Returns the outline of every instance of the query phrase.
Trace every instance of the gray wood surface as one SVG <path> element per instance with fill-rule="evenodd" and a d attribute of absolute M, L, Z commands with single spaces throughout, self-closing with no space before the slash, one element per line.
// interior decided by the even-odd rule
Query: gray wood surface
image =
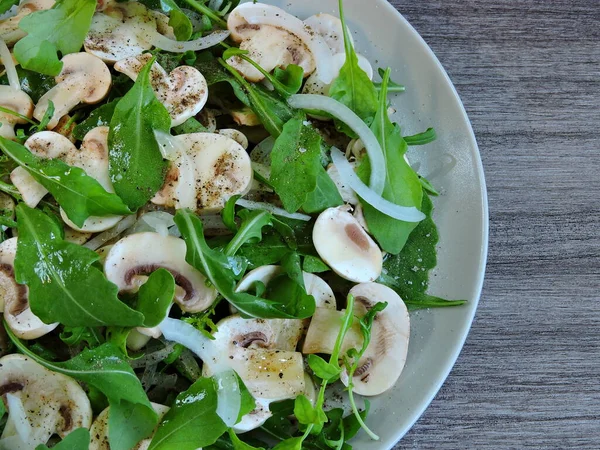
<path fill-rule="evenodd" d="M 478 139 L 487 176 L 491 218 L 491 236 L 487 278 L 476 320 L 460 359 L 434 402 L 396 449 L 600 448 L 600 0 L 396 0 L 392 1 L 432 47 L 456 85 L 472 121 Z"/>

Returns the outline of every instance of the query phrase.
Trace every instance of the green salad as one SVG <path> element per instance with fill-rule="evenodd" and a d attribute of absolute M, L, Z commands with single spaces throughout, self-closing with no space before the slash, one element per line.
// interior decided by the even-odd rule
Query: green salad
<path fill-rule="evenodd" d="M 436 265 L 437 228 L 432 219 L 434 186 L 414 170 L 406 155 L 409 147 L 431 143 L 436 137 L 433 128 L 409 137 L 390 118 L 390 104 L 405 88 L 391 79 L 391 68 L 375 68 L 366 56 L 357 54 L 340 0 L 338 17 L 317 12 L 306 21 L 269 4 L 225 0 L 1 0 L 0 55 L 4 69 L 0 78 L 0 306 L 4 316 L 0 329 L 0 449 L 146 449 L 153 450 L 350 449 L 357 432 L 379 439 L 369 424 L 370 398 L 390 390 L 401 375 L 409 348 L 410 310 L 463 305 L 427 294 L 430 272 Z"/>

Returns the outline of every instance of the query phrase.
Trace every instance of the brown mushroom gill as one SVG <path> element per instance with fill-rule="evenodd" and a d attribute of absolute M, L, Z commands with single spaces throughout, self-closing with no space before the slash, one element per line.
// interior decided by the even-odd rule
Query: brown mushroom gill
<path fill-rule="evenodd" d="M 174 277 L 176 285 L 180 286 L 185 292 L 184 301 L 189 301 L 194 297 L 195 291 L 192 283 L 183 275 L 172 269 L 155 264 L 147 264 L 134 267 L 129 270 L 125 273 L 124 280 L 126 284 L 131 285 L 134 277 L 139 276 L 148 276 L 157 270 L 162 268 L 170 272 Z"/>
<path fill-rule="evenodd" d="M 23 312 L 29 307 L 28 296 L 28 292 L 26 286 L 17 284 L 14 275 L 14 267 L 8 264 L 0 264 L 0 292 L 4 297 L 6 310 L 13 316 L 17 316 Z"/>

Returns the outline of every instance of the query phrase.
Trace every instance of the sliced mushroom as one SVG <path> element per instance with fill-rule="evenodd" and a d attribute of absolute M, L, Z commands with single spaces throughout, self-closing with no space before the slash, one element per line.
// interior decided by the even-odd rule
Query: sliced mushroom
<path fill-rule="evenodd" d="M 244 126 L 253 127 L 261 125 L 261 121 L 253 110 L 248 107 L 243 108 L 238 110 L 230 110 L 230 114 L 237 125 Z"/>
<path fill-rule="evenodd" d="M 303 22 L 315 32 L 321 35 L 331 50 L 332 54 L 343 53 L 345 49 L 344 44 L 344 36 L 342 23 L 339 18 L 329 14 L 322 13 L 311 16 Z M 349 36 L 352 41 L 352 39 L 350 32 Z M 353 40 L 351 45 L 354 45 Z"/>
<path fill-rule="evenodd" d="M 345 279 L 359 283 L 375 281 L 381 274 L 383 261 L 382 253 L 377 245 L 361 226 L 359 222 L 343 207 L 338 208 L 329 208 L 318 217 L 313 230 L 313 242 L 318 253 L 325 263 L 329 265 L 338 275 Z"/>
<path fill-rule="evenodd" d="M 97 127 L 86 134 L 79 150 L 67 137 L 52 131 L 45 131 L 34 134 L 25 142 L 25 146 L 36 156 L 48 159 L 59 159 L 69 165 L 83 169 L 87 174 L 95 179 L 109 192 L 115 192 L 109 174 L 108 133 L 109 127 Z M 25 203 L 34 209 L 48 191 L 40 184 L 23 168 L 19 166 L 11 174 L 11 180 L 22 196 Z M 85 233 L 95 233 L 107 230 L 113 227 L 121 220 L 122 216 L 89 217 L 82 227 L 77 227 L 66 215 L 61 208 L 61 216 L 64 222 L 73 230 Z"/>
<path fill-rule="evenodd" d="M 48 125 L 48 130 L 56 127 L 61 117 L 69 113 L 73 108 L 81 103 L 94 104 L 104 99 L 108 93 L 112 82 L 110 71 L 102 60 L 87 53 L 83 52 L 66 55 L 62 58 L 63 66 L 62 70 L 55 79 L 56 85 L 40 98 L 35 108 L 33 116 L 39 121 L 43 119 L 49 106 L 49 101 L 53 102 L 55 109 L 54 113 Z"/>
<path fill-rule="evenodd" d="M 175 278 L 177 286 L 175 300 L 183 311 L 195 313 L 203 311 L 210 307 L 218 295 L 215 289 L 207 286 L 206 278 L 186 262 L 186 245 L 183 240 L 172 236 L 163 236 L 157 233 L 146 232 L 129 235 L 117 242 L 111 249 L 104 264 L 105 272 L 108 280 L 116 284 L 121 292 L 135 293 L 143 283 L 147 280 L 147 276 L 159 268 L 163 268 L 171 272 Z"/>
<path fill-rule="evenodd" d="M 173 127 L 180 125 L 200 112 L 208 100 L 208 85 L 203 75 L 196 68 L 189 66 L 179 66 L 169 74 L 157 63 L 154 63 L 151 70 L 151 82 L 157 97 L 170 113 Z M 135 81 L 145 65 L 149 63 L 153 56 L 149 53 L 146 53 L 118 61 L 114 66 L 115 70 L 124 74 Z"/>
<path fill-rule="evenodd" d="M 325 83 L 320 80 L 319 77 L 314 74 L 307 79 L 302 92 L 306 94 L 328 95 L 331 87 L 333 83 Z M 339 76 L 340 72 L 346 61 L 346 53 L 336 53 L 331 59 L 331 65 L 334 76 L 334 80 Z M 358 65 L 366 74 L 372 81 L 374 74 L 374 70 L 369 60 L 358 53 Z M 321 120 L 325 120 L 326 118 L 317 116 L 313 116 Z"/>
<path fill-rule="evenodd" d="M 108 407 L 102 411 L 94 421 L 90 429 L 91 440 L 89 450 L 110 450 L 109 437 L 109 423 L 108 423 L 110 407 Z M 161 404 L 151 403 L 154 410 L 158 415 L 159 423 L 170 408 Z M 152 436 L 141 441 L 134 447 L 130 450 L 147 450 L 149 447 L 153 436 Z"/>
<path fill-rule="evenodd" d="M 55 1 L 53 0 L 21 0 L 16 15 L 0 21 L 0 38 L 5 41 L 7 45 L 13 45 L 28 34 L 26 32 L 19 28 L 19 24 L 22 19 L 32 13 L 37 11 L 50 9 L 54 5 Z"/>
<path fill-rule="evenodd" d="M 15 281 L 14 264 L 17 247 L 17 238 L 12 238 L 5 241 L 0 244 L 0 310 L 4 312 L 4 318 L 9 327 L 19 338 L 27 340 L 36 339 L 49 333 L 57 327 L 58 323 L 50 324 L 46 324 L 33 314 L 29 305 L 28 294 L 29 292 L 27 286 L 19 284 Z"/>
<path fill-rule="evenodd" d="M 247 151 L 249 144 L 248 138 L 241 131 L 234 129 L 220 129 L 218 133 L 232 139 L 238 143 Z"/>
<path fill-rule="evenodd" d="M 315 70 L 324 83 L 330 83 L 333 78 L 329 64 L 332 54 L 329 47 L 321 35 L 313 30 L 301 20 L 281 9 L 273 6 L 261 3 L 244 3 L 235 8 L 228 17 L 228 28 L 234 41 L 241 43 L 240 48 L 250 51 L 250 57 L 267 71 L 271 71 L 276 67 L 285 67 L 292 63 L 299 65 L 304 68 L 306 77 Z M 253 81 L 259 81 L 264 78 L 256 69 L 238 57 L 227 60 L 230 64 L 237 68 L 244 76 Z"/>
<path fill-rule="evenodd" d="M 172 145 L 177 147 L 177 156 L 171 166 L 164 186 L 151 201 L 155 204 L 179 209 L 189 208 L 201 213 L 209 213 L 221 211 L 228 199 L 235 195 L 243 195 L 249 190 L 253 177 L 253 172 L 249 156 L 242 146 L 232 139 L 218 134 L 210 133 L 195 133 L 176 136 L 169 139 Z"/>
<path fill-rule="evenodd" d="M 9 393 L 18 397 L 23 405 L 27 420 L 31 424 L 32 434 L 30 442 L 46 444 L 52 435 L 57 434 L 63 438 L 76 429 L 81 427 L 89 428 L 92 422 L 92 410 L 87 396 L 79 384 L 74 380 L 64 375 L 50 371 L 28 357 L 18 354 L 11 354 L 0 359 L 0 394 L 4 397 Z M 9 420 L 2 434 L 2 439 L 17 436 L 17 430 L 13 421 Z"/>
<path fill-rule="evenodd" d="M 366 283 L 355 286 L 349 293 L 354 297 L 354 314 L 360 318 L 379 302 L 387 302 L 388 306 L 376 315 L 372 326 L 370 343 L 360 361 L 353 378 L 353 392 L 367 396 L 379 395 L 392 387 L 400 376 L 406 361 L 410 332 L 410 318 L 405 304 L 395 291 L 379 283 Z M 334 345 L 341 326 L 341 318 L 344 312 L 336 312 L 337 319 L 330 311 L 319 310 L 314 316 L 308 331 L 303 353 L 320 353 L 331 354 Z M 351 348 L 359 349 L 362 345 L 363 339 L 355 323 L 344 340 L 342 354 Z M 344 369 L 341 376 L 342 383 L 348 386 L 348 376 Z"/>
<path fill-rule="evenodd" d="M 355 192 L 350 187 L 345 184 L 341 178 L 338 170 L 335 165 L 331 164 L 327 169 L 327 173 L 332 180 L 336 186 L 344 202 L 351 205 L 359 205 L 359 199 Z M 358 164 L 356 162 L 352 162 L 351 164 L 353 168 L 356 168 Z"/>
<path fill-rule="evenodd" d="M 92 233 L 86 233 L 74 230 L 70 227 L 66 226 L 64 230 L 65 234 L 64 240 L 68 242 L 73 243 L 79 245 L 84 245 L 91 237 Z"/>
<path fill-rule="evenodd" d="M 0 106 L 15 112 L 26 117 L 31 118 L 33 113 L 33 103 L 29 95 L 22 91 L 5 85 L 0 85 Z M 9 113 L 4 112 L 0 112 L 0 136 L 9 139 L 14 140 L 16 136 L 14 130 L 16 125 L 28 123 L 27 121 L 19 117 Z"/>

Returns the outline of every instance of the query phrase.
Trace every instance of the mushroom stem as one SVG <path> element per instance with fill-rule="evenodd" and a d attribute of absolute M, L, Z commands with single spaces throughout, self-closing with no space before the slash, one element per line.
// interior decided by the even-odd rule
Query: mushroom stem
<path fill-rule="evenodd" d="M 9 84 L 13 89 L 17 90 L 21 90 L 21 86 L 14 62 L 10 51 L 4 40 L 0 38 L 0 58 L 5 67 L 6 72 Z"/>
<path fill-rule="evenodd" d="M 345 316 L 345 311 L 340 311 L 324 308 L 317 308 L 310 324 L 302 351 L 305 354 L 332 354 Z M 363 339 L 358 322 L 355 320 L 351 328 L 348 330 L 343 342 L 340 355 L 344 354 L 351 348 L 361 348 Z"/>
<path fill-rule="evenodd" d="M 50 121 L 49 129 L 53 128 L 60 118 L 67 114 L 76 106 L 81 102 L 81 98 L 85 92 L 85 87 L 81 82 L 75 83 L 68 83 L 68 86 L 63 82 L 50 89 L 39 101 L 34 112 L 34 116 L 37 120 L 41 121 L 45 115 L 48 109 L 50 100 L 54 103 L 55 110 Z"/>
<path fill-rule="evenodd" d="M 169 52 L 178 53 L 184 53 L 188 51 L 200 51 L 214 46 L 227 39 L 230 33 L 227 31 L 218 31 L 201 38 L 191 41 L 175 41 L 161 34 L 157 31 L 150 36 L 152 44 L 156 47 Z"/>

